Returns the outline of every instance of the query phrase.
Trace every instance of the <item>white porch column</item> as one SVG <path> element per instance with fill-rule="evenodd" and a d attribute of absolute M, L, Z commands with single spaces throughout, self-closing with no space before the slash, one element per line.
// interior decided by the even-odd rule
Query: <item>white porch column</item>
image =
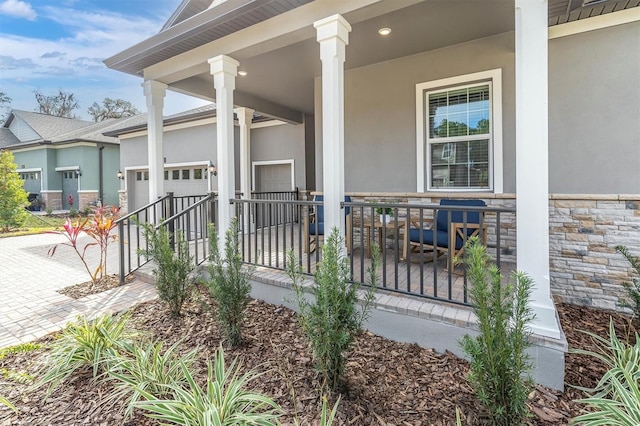
<path fill-rule="evenodd" d="M 535 283 L 531 306 L 537 316 L 532 328 L 534 333 L 555 338 L 561 337 L 554 304 L 551 298 L 549 271 L 549 216 L 548 171 L 548 23 L 547 0 L 515 0 L 516 120 L 516 188 L 517 230 L 517 269 L 531 275 Z"/>
<path fill-rule="evenodd" d="M 234 136 L 233 94 L 237 72 L 238 62 L 232 58 L 225 55 L 220 55 L 208 60 L 210 67 L 210 71 L 214 79 L 214 86 L 216 90 L 217 132 L 218 212 L 219 247 L 222 254 L 224 252 L 224 236 L 233 216 L 234 208 L 228 201 L 235 197 Z"/>
<path fill-rule="evenodd" d="M 322 92 L 323 166 L 324 222 L 325 234 L 329 234 L 334 227 L 339 228 L 343 236 L 345 228 L 345 215 L 339 204 L 344 200 L 344 76 L 345 48 L 348 43 L 348 35 L 351 30 L 349 23 L 340 15 L 334 15 L 314 23 L 317 33 L 317 40 L 320 44 L 320 53 L 322 64 Z"/>
<path fill-rule="evenodd" d="M 236 108 L 235 111 L 239 124 L 240 130 L 240 187 L 243 199 L 250 199 L 252 190 L 251 185 L 251 175 L 252 169 L 251 165 L 250 144 L 250 131 L 254 110 L 246 107 Z M 249 226 L 251 222 L 248 209 L 244 213 L 244 229 L 248 232 L 250 231 Z"/>
<path fill-rule="evenodd" d="M 152 202 L 163 196 L 164 166 L 163 137 L 163 111 L 164 101 L 167 85 L 157 81 L 151 80 L 147 80 L 142 84 L 146 99 L 148 119 L 148 155 L 149 177 L 149 202 Z M 158 222 L 162 218 L 157 218 Z"/>

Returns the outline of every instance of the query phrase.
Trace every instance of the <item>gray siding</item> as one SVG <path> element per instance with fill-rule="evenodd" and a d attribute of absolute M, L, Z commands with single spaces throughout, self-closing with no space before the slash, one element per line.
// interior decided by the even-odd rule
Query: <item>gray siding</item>
<path fill-rule="evenodd" d="M 514 33 L 506 33 L 500 35 L 348 71 L 345 76 L 345 191 L 380 191 L 384 192 L 401 191 L 416 191 L 416 154 L 415 85 L 419 83 L 498 68 L 502 68 L 503 90 L 503 140 L 504 192 L 515 192 L 515 137 L 514 116 L 515 112 L 514 81 Z M 316 81 L 316 148 L 317 184 L 320 189 L 322 168 L 320 83 Z M 347 45 L 347 62 L 350 50 Z"/>
<path fill-rule="evenodd" d="M 549 47 L 549 155 L 549 177 L 551 193 L 567 193 L 630 194 L 640 192 L 640 177 L 638 166 L 640 162 L 640 23 L 637 22 L 551 40 Z"/>
<path fill-rule="evenodd" d="M 12 133 L 22 142 L 32 141 L 35 140 L 40 139 L 40 135 L 36 132 L 20 118 L 14 116 L 14 120 L 10 123 L 9 128 Z"/>

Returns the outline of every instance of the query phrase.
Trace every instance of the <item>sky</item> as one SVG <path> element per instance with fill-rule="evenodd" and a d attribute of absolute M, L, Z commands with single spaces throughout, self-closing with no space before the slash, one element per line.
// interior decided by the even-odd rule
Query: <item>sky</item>
<path fill-rule="evenodd" d="M 174 10 L 180 4 L 180 0 L 0 0 L 0 90 L 12 99 L 11 108 L 32 111 L 38 109 L 33 90 L 38 90 L 47 95 L 55 95 L 59 89 L 73 93 L 81 106 L 75 112 L 80 118 L 91 119 L 86 110 L 95 102 L 101 103 L 105 97 L 126 99 L 142 112 L 146 112 L 146 103 L 141 84 L 142 78 L 109 69 L 103 64 L 103 60 L 157 33 Z M 164 113 L 168 115 L 200 106 L 207 103 L 199 99 L 167 91 Z"/>

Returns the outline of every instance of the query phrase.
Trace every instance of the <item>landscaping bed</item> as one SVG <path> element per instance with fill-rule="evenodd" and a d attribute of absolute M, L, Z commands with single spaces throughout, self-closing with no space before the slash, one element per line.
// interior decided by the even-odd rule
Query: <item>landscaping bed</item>
<path fill-rule="evenodd" d="M 440 354 L 413 344 L 396 343 L 365 331 L 357 340 L 347 359 L 346 383 L 342 395 L 335 424 L 362 425 L 454 425 L 456 406 L 462 411 L 464 425 L 484 424 L 484 409 L 477 401 L 465 378 L 469 364 L 449 353 Z M 282 424 L 292 424 L 296 419 L 302 426 L 317 423 L 320 411 L 319 379 L 314 370 L 310 350 L 291 310 L 253 300 L 248 307 L 244 330 L 245 344 L 238 349 L 223 344 L 227 362 L 238 356 L 245 370 L 251 369 L 264 373 L 252 383 L 254 389 L 273 398 L 284 410 Z M 94 385 L 87 374 L 58 388 L 47 400 L 43 401 L 44 389 L 35 391 L 5 378 L 0 380 L 0 392 L 16 405 L 21 414 L 13 414 L 8 408 L 0 407 L 0 425 L 71 425 L 76 424 L 107 425 L 122 424 L 121 406 L 104 407 L 99 404 L 111 390 L 110 385 Z M 133 327 L 164 341 L 166 346 L 181 340 L 181 350 L 186 351 L 198 346 L 200 358 L 197 368 L 201 380 L 206 372 L 205 360 L 212 358 L 222 339 L 210 302 L 201 292 L 199 297 L 186 305 L 181 318 L 171 319 L 168 309 L 158 300 L 135 306 L 130 322 Z M 585 395 L 581 392 L 568 386 L 563 393 L 538 386 L 530 396 L 529 406 L 534 414 L 529 423 L 533 425 L 565 424 L 582 410 L 582 406 L 572 401 Z M 590 338 L 578 330 L 586 330 L 607 336 L 611 313 L 562 304 L 558 308 L 562 325 L 571 348 L 594 349 Z M 606 370 L 594 358 L 569 353 L 566 358 L 566 381 L 570 384 L 593 386 Z M 21 371 L 33 375 L 45 348 L 26 353 L 6 356 L 0 363 L 0 371 Z M 628 318 L 613 313 L 619 337 L 627 336 Z M 127 425 L 154 425 L 158 423 L 137 412 Z M 336 395 L 330 395 L 330 402 L 335 401 Z M 52 341 L 50 336 L 41 342 Z"/>

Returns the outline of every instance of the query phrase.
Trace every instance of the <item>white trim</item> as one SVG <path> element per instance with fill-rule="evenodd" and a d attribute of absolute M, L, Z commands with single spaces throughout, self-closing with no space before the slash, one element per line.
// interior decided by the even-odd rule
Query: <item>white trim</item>
<path fill-rule="evenodd" d="M 256 190 L 255 178 L 256 176 L 256 166 L 275 165 L 290 164 L 291 168 L 291 191 L 295 190 L 295 163 L 294 159 L 290 159 L 286 160 L 281 160 L 259 161 L 252 161 L 252 191 Z"/>
<path fill-rule="evenodd" d="M 80 193 L 94 193 L 96 194 L 100 191 L 96 190 L 79 190 L 77 191 L 80 195 Z"/>
<path fill-rule="evenodd" d="M 251 124 L 251 129 L 255 129 L 269 127 L 282 125 L 289 124 L 289 123 L 279 120 L 269 120 L 271 121 L 260 122 Z"/>
<path fill-rule="evenodd" d="M 446 78 L 416 84 L 416 154 L 417 180 L 416 184 L 417 192 L 425 192 L 425 179 L 429 153 L 425 151 L 425 135 L 424 102 L 423 95 L 426 90 L 445 88 L 451 86 L 466 85 L 476 82 L 491 81 L 491 96 L 492 139 L 490 148 L 491 156 L 489 160 L 491 170 L 489 191 L 496 193 L 503 193 L 503 156 L 502 111 L 502 68 L 498 68 L 490 70 Z M 429 191 L 438 192 L 486 192 L 487 188 L 471 189 L 466 188 L 462 189 L 449 188 L 435 189 L 429 188 Z"/>
<path fill-rule="evenodd" d="M 66 143 L 59 143 L 55 142 L 55 144 L 40 144 L 36 146 L 31 146 L 22 148 L 18 148 L 6 147 L 6 149 L 9 149 L 13 152 L 19 153 L 20 152 L 25 152 L 43 149 L 64 149 L 78 147 L 96 147 L 97 144 L 106 143 L 106 144 L 117 145 L 115 142 L 79 142 L 64 144 Z"/>
<path fill-rule="evenodd" d="M 62 167 L 56 167 L 55 170 L 56 172 L 67 171 L 76 171 L 80 170 L 80 167 L 78 166 L 64 166 Z"/>
<path fill-rule="evenodd" d="M 640 6 L 631 8 L 593 17 L 586 19 L 570 22 L 549 27 L 548 32 L 548 39 L 554 39 L 605 28 L 636 22 L 640 21 Z"/>
<path fill-rule="evenodd" d="M 35 167 L 37 168 L 27 168 L 17 169 L 16 172 L 19 173 L 30 173 L 32 172 L 39 173 L 40 187 L 40 193 L 44 192 L 43 191 L 43 186 L 44 180 L 42 174 L 43 176 L 43 170 L 40 166 L 40 168 Z"/>

